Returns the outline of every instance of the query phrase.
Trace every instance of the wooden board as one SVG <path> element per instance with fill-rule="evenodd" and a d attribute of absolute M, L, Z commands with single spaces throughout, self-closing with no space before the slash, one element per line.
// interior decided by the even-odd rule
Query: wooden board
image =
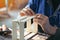
<path fill-rule="evenodd" d="M 42 34 L 36 33 L 32 33 L 25 37 L 26 38 L 28 39 L 26 40 L 46 40 L 49 36 L 49 35 L 41 33 Z"/>

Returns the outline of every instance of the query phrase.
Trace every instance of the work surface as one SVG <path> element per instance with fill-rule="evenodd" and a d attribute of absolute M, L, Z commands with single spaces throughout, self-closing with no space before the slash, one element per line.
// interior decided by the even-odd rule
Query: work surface
<path fill-rule="evenodd" d="M 24 35 L 24 39 L 27 40 L 46 40 L 49 36 L 50 35 L 42 33 L 38 33 L 26 32 L 25 30 Z M 12 36 L 10 35 L 11 36 L 4 37 L 0 36 L 0 40 L 12 40 Z M 19 40 L 19 32 L 18 34 L 17 37 L 18 35 L 17 40 Z"/>

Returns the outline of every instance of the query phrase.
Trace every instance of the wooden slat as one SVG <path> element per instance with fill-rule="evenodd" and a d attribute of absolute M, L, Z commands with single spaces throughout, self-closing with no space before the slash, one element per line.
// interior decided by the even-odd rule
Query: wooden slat
<path fill-rule="evenodd" d="M 23 37 L 27 40 L 32 37 L 32 36 L 36 34 L 37 33 L 32 33 L 28 35 L 29 36 Z"/>

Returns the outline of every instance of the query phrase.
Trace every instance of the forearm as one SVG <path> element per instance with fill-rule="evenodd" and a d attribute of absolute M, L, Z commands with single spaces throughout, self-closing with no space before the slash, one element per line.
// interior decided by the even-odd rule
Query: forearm
<path fill-rule="evenodd" d="M 50 25 L 48 28 L 48 26 L 43 28 L 43 31 L 49 34 L 54 35 L 56 33 L 57 27 L 54 27 Z"/>

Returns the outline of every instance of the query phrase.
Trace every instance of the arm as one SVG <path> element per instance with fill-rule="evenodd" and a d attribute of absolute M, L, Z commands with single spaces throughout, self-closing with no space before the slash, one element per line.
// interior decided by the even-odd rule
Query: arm
<path fill-rule="evenodd" d="M 51 26 L 48 26 L 44 27 L 44 32 L 49 33 L 47 34 L 55 35 L 56 31 L 58 28 L 56 27 L 54 27 L 50 25 Z"/>

